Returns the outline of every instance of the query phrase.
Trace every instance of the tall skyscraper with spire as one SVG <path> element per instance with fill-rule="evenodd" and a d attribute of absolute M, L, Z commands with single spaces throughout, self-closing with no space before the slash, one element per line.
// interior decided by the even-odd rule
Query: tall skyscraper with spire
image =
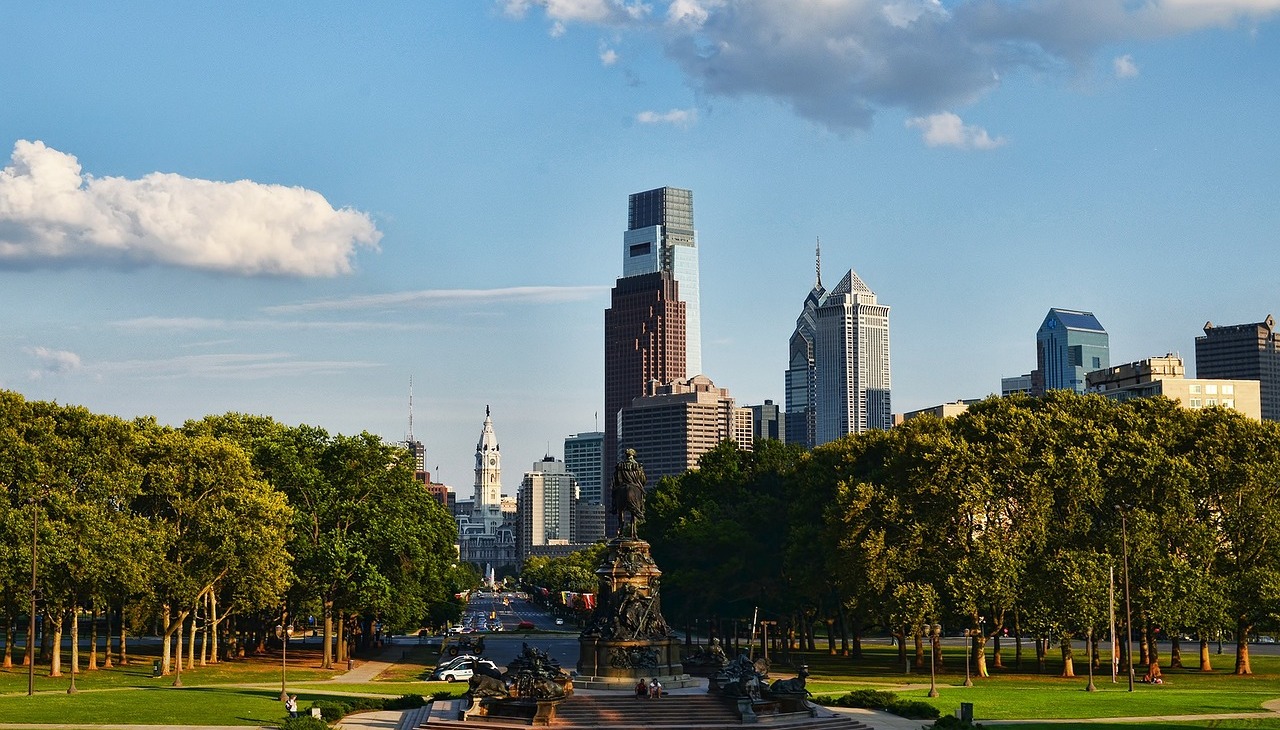
<path fill-rule="evenodd" d="M 889 429 L 892 425 L 889 332 L 889 307 L 878 303 L 874 294 L 851 268 L 836 286 L 824 295 L 815 312 L 814 361 L 815 372 L 816 444 L 827 443 L 850 433 L 858 433 L 872 429 Z"/>
<path fill-rule="evenodd" d="M 819 239 L 815 251 L 816 282 L 806 298 L 790 342 L 789 365 L 786 372 L 785 393 L 785 441 L 811 448 L 816 445 L 816 374 L 814 362 L 814 341 L 816 334 L 816 313 L 825 293 L 821 279 L 821 252 Z"/>
<path fill-rule="evenodd" d="M 423 443 L 415 438 L 413 427 L 414 414 L 413 407 L 413 386 L 412 377 L 409 379 L 409 408 L 407 433 L 403 443 L 413 456 L 415 476 L 425 483 L 428 477 L 425 467 L 425 447 Z"/>
<path fill-rule="evenodd" d="M 680 300 L 685 304 L 685 372 L 680 377 L 691 377 L 702 373 L 701 346 L 699 267 L 696 231 L 694 227 L 692 192 L 686 189 L 664 187 L 629 195 L 628 204 L 628 229 L 624 232 L 623 253 L 623 277 L 666 271 L 678 284 Z"/>

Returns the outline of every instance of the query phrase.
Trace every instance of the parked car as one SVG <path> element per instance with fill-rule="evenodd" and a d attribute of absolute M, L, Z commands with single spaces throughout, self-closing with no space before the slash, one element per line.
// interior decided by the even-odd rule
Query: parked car
<path fill-rule="evenodd" d="M 462 680 L 469 680 L 473 675 L 473 667 L 470 661 L 458 666 L 446 669 L 439 669 L 434 672 L 432 676 L 432 681 L 443 681 L 452 682 Z M 481 660 L 477 663 L 482 667 L 486 667 L 496 671 L 497 667 L 492 661 L 486 660 Z"/>
<path fill-rule="evenodd" d="M 521 620 L 517 626 L 517 630 L 531 630 L 535 629 L 535 625 L 531 621 L 527 620 Z"/>
<path fill-rule="evenodd" d="M 563 625 L 564 623 L 564 619 L 562 618 L 556 618 L 555 620 L 555 624 L 558 625 Z"/>
<path fill-rule="evenodd" d="M 436 670 L 453 668 L 469 662 L 474 659 L 477 660 L 483 660 L 482 657 L 472 654 L 463 654 L 461 655 L 444 659 L 437 665 Z"/>

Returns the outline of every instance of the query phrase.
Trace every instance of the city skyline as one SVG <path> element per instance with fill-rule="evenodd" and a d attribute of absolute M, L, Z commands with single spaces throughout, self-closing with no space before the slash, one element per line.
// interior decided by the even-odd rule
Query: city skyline
<path fill-rule="evenodd" d="M 153 415 L 170 424 L 233 410 L 402 441 L 410 378 L 427 471 L 465 495 L 472 477 L 476 427 L 489 404 L 510 463 L 532 464 L 572 434 L 603 430 L 603 317 L 618 270 L 617 243 L 628 227 L 625 195 L 666 185 L 693 191 L 697 204 L 702 370 L 744 406 L 785 399 L 782 379 L 800 297 L 813 286 L 813 240 L 819 236 L 829 271 L 857 270 L 893 308 L 893 410 L 902 412 L 999 391 L 1001 379 L 1036 367 L 1033 333 L 1049 307 L 1092 311 L 1108 327 L 1112 363 L 1180 352 L 1189 362 L 1205 323 L 1252 324 L 1280 311 L 1265 261 L 1279 223 L 1273 119 L 1280 115 L 1280 1 L 996 5 L 966 1 L 773 4 L 509 0 L 460 4 L 151 6 L 5 6 L 0 21 L 22 31 L 0 47 L 6 103 L 0 126 L 0 256 L 0 388 L 128 417 Z"/>

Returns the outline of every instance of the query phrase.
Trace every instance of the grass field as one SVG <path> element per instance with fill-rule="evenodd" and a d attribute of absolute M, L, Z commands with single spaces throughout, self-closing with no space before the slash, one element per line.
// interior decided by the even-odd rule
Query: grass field
<path fill-rule="evenodd" d="M 789 676 L 802 664 L 810 666 L 809 688 L 816 694 L 837 695 L 858 687 L 894 690 L 900 697 L 930 702 L 949 715 L 963 702 L 972 702 L 978 720 L 1121 718 L 1177 715 L 1253 713 L 1262 711 L 1262 702 L 1280 697 L 1280 656 L 1254 656 L 1252 677 L 1230 675 L 1231 655 L 1216 656 L 1218 671 L 1206 674 L 1189 670 L 1164 670 L 1165 685 L 1139 685 L 1129 694 L 1125 678 L 1113 685 L 1108 674 L 1095 677 L 1099 692 L 1085 693 L 1086 677 L 1060 678 L 1061 665 L 1051 658 L 1044 673 L 1036 673 L 1033 656 L 1021 668 L 992 669 L 992 677 L 976 679 L 973 687 L 965 688 L 963 656 L 957 647 L 948 653 L 946 670 L 938 675 L 939 698 L 927 699 L 928 673 L 903 673 L 895 650 L 883 645 L 868 645 L 861 661 L 820 651 L 774 658 L 774 676 Z M 285 713 L 279 700 L 280 658 L 276 653 L 183 671 L 183 689 L 171 688 L 175 676 L 151 677 L 151 657 L 133 653 L 131 665 L 77 674 L 77 695 L 66 695 L 69 677 L 49 678 L 46 667 L 37 667 L 37 696 L 26 697 L 27 675 L 23 666 L 0 671 L 0 718 L 7 722 L 53 722 L 89 726 L 100 723 L 260 725 L 279 721 Z M 337 683 L 326 681 L 345 670 L 320 670 L 317 646 L 289 651 L 288 685 L 306 709 L 311 700 L 357 694 L 395 697 L 406 694 L 432 695 L 443 690 L 459 696 L 466 688 L 465 683 L 425 682 L 439 655 L 423 646 L 397 646 L 390 658 L 397 662 L 373 682 Z M 1107 729 L 1206 727 L 1232 729 L 1280 730 L 1280 716 L 1259 719 L 1201 720 L 1189 723 L 1148 722 L 1107 723 Z M 1019 724 L 1019 729 L 1068 730 L 1098 723 Z"/>

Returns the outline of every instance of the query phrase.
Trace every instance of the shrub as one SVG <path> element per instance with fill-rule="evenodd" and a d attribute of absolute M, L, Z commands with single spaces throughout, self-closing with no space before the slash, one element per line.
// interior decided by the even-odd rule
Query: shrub
<path fill-rule="evenodd" d="M 351 697 L 341 701 L 346 707 L 345 715 L 355 712 L 370 710 L 380 710 L 385 709 L 386 699 L 382 698 Z"/>
<path fill-rule="evenodd" d="M 902 699 L 891 702 L 886 709 L 891 713 L 909 719 L 937 719 L 940 713 L 936 707 L 923 701 Z"/>
<path fill-rule="evenodd" d="M 935 730 L 983 730 L 983 725 L 967 721 L 963 721 L 953 715 L 946 715 L 938 719 L 931 727 Z"/>
<path fill-rule="evenodd" d="M 858 689 L 838 697 L 824 696 L 815 699 L 819 704 L 843 707 L 854 707 L 872 709 L 886 709 L 897 700 L 897 695 L 892 692 L 867 689 Z"/>
<path fill-rule="evenodd" d="M 425 705 L 426 701 L 422 695 L 413 694 L 409 695 L 403 695 L 397 698 L 384 700 L 383 705 L 383 709 L 388 710 L 403 710 L 419 708 Z"/>
<path fill-rule="evenodd" d="M 432 694 L 432 700 L 446 700 L 453 699 L 455 695 L 452 691 L 446 690 L 441 690 L 443 691 L 438 691 Z"/>
<path fill-rule="evenodd" d="M 335 722 L 343 717 L 350 712 L 350 706 L 345 703 L 331 700 L 318 700 L 313 702 L 312 707 L 320 709 L 323 719 L 328 722 Z"/>
<path fill-rule="evenodd" d="M 320 719 L 307 715 L 293 718 L 289 718 L 281 722 L 279 726 L 280 730 L 329 730 L 328 724 Z"/>

